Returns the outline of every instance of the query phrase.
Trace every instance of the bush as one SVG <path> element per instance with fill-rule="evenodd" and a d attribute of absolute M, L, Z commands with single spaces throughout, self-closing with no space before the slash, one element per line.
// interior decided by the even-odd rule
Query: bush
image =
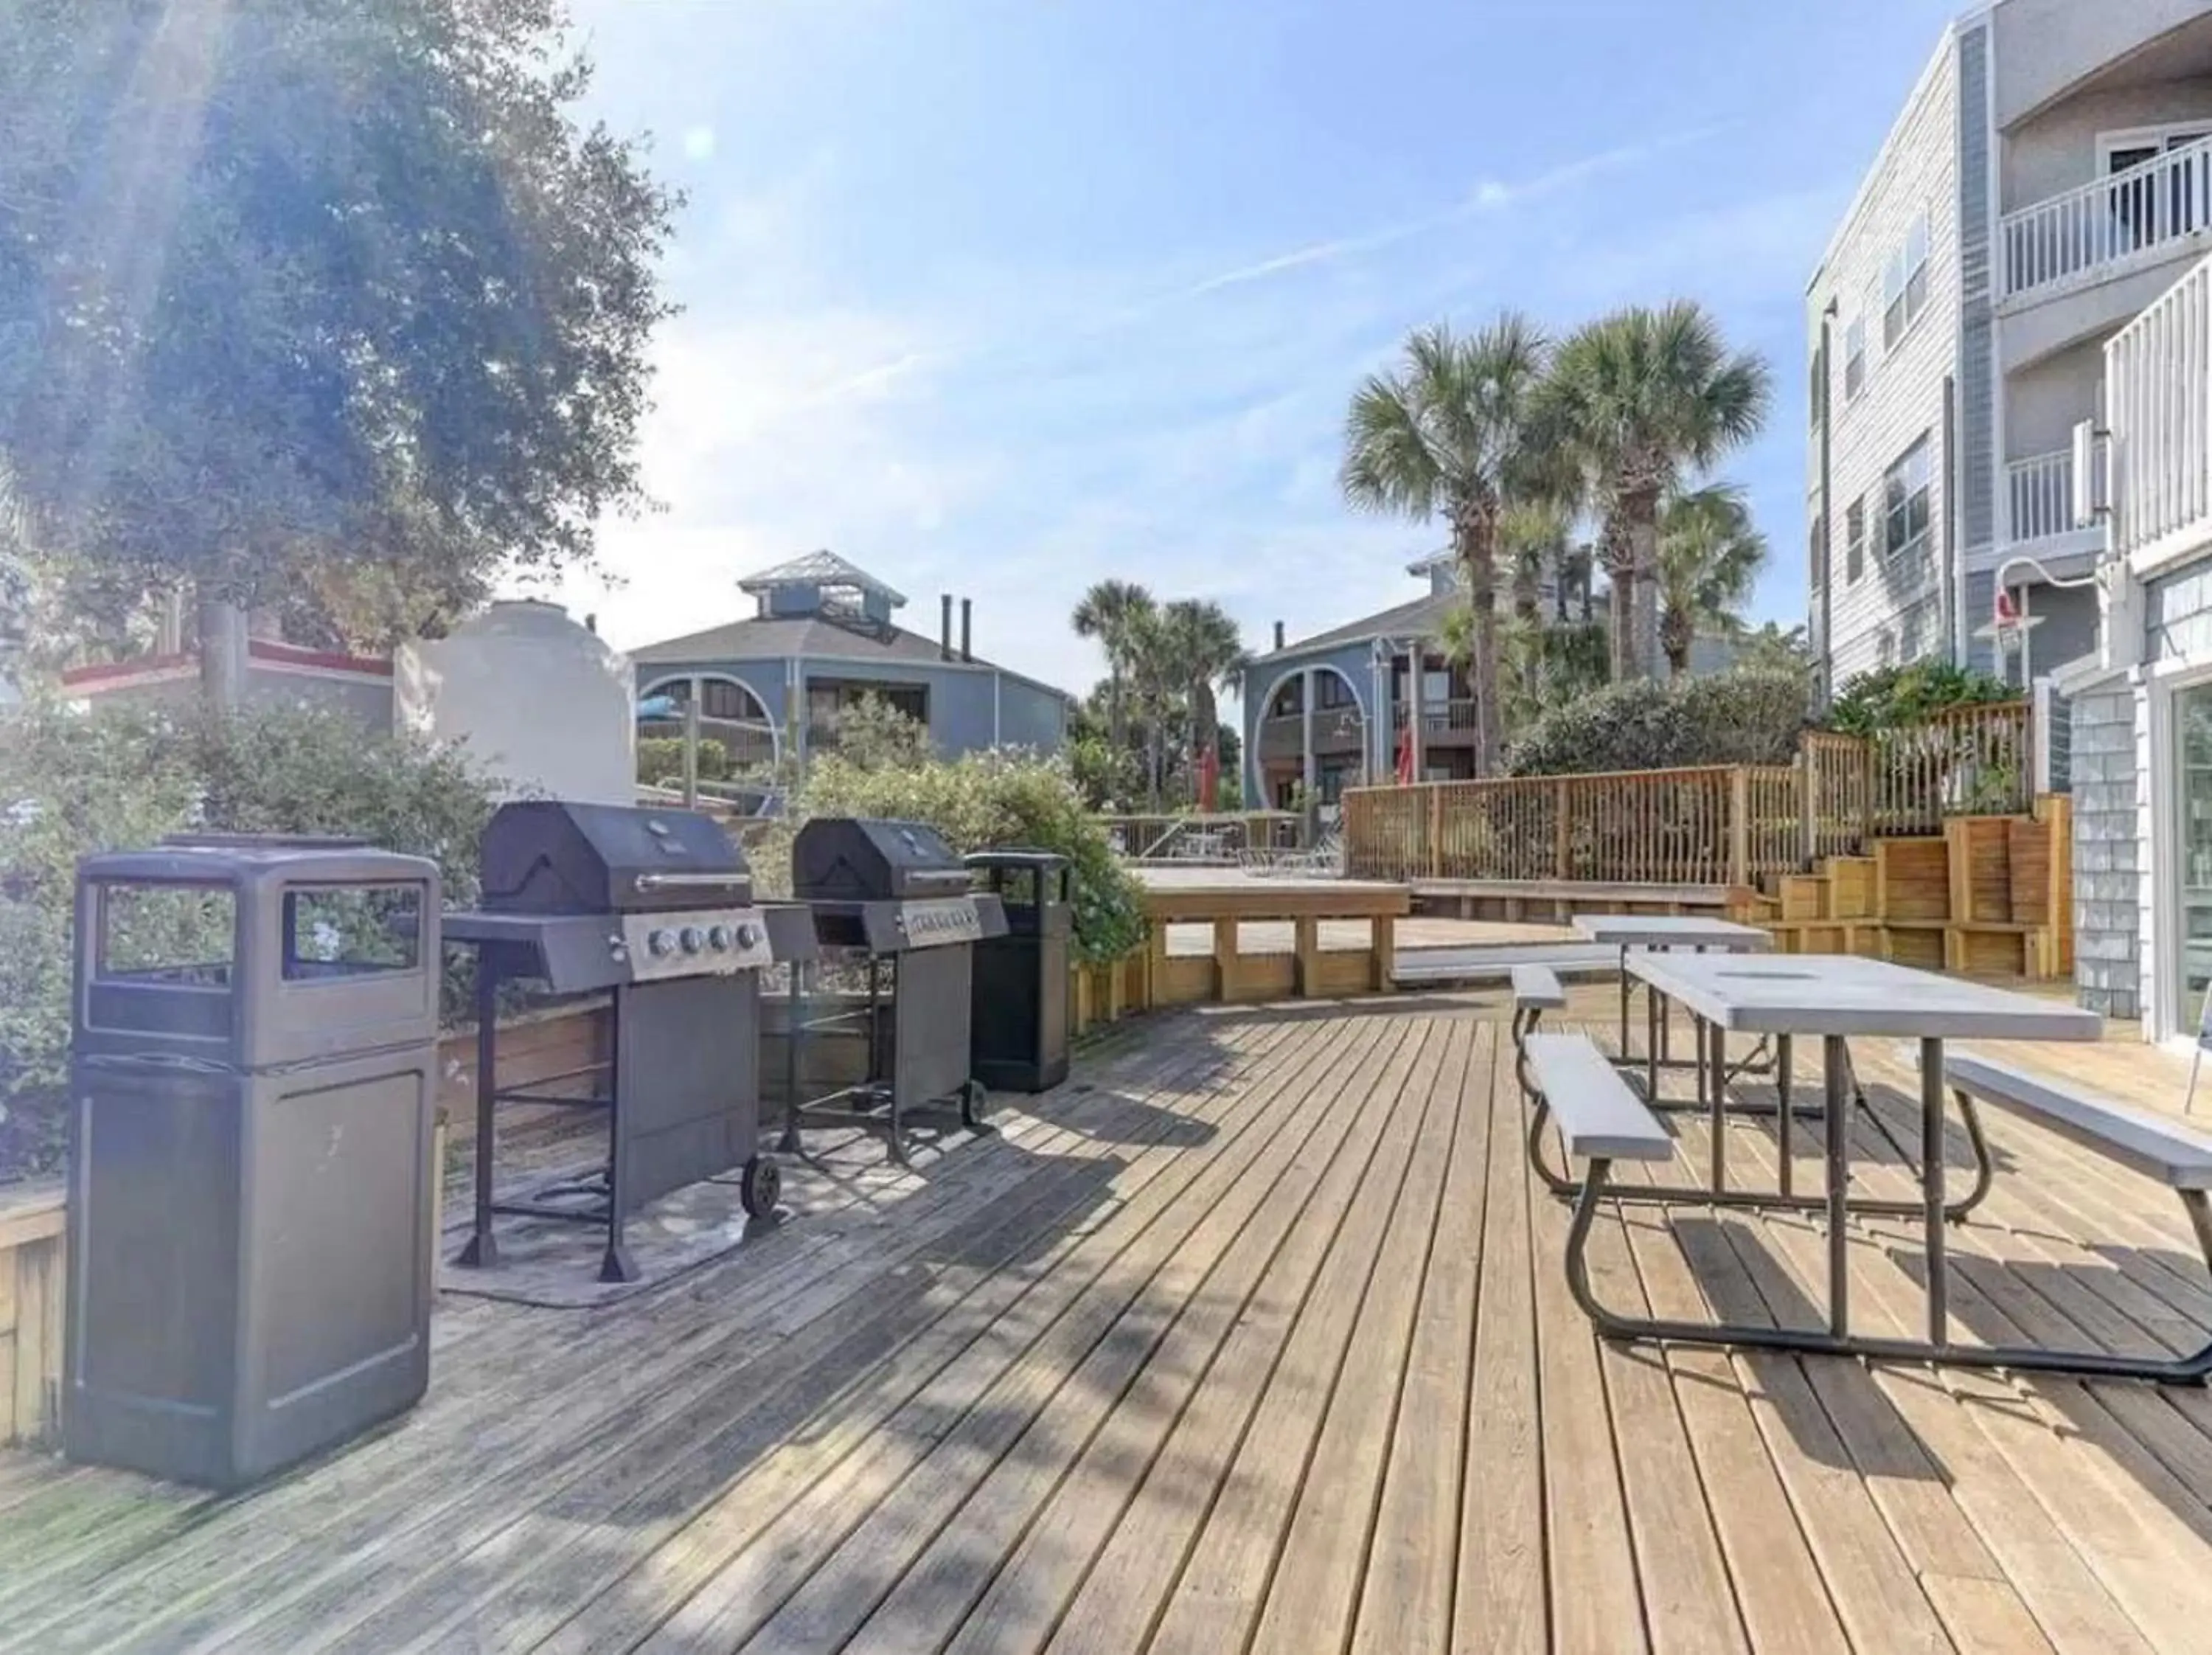
<path fill-rule="evenodd" d="M 1052 850 L 1070 858 L 1073 877 L 1075 952 L 1085 962 L 1118 958 L 1142 943 L 1146 928 L 1140 887 L 1115 859 L 1103 830 L 1091 818 L 1066 766 L 1056 761 L 1006 752 L 971 753 L 952 760 L 924 758 L 881 764 L 860 762 L 842 751 L 817 757 L 792 799 L 791 815 L 757 842 L 750 853 L 760 883 L 787 895 L 791 839 L 798 824 L 816 816 L 856 816 L 921 821 L 934 826 L 958 851 L 1017 848 Z"/>
<path fill-rule="evenodd" d="M 167 834 L 188 830 L 347 835 L 439 861 L 449 902 L 465 905 L 476 898 L 477 839 L 492 805 L 489 781 L 459 752 L 366 731 L 356 718 L 319 709 L 247 710 L 220 722 L 158 709 L 106 709 L 84 715 L 34 702 L 0 723 L 0 1180 L 46 1169 L 59 1161 L 69 1033 L 75 863 L 89 851 L 148 846 Z M 465 1007 L 465 997 L 449 990 L 448 1008 Z"/>
<path fill-rule="evenodd" d="M 1808 721 L 1806 681 L 1796 672 L 1747 668 L 1671 684 L 1646 679 L 1613 685 L 1578 697 L 1541 716 L 1509 751 L 1506 773 L 1516 776 L 1576 774 L 1720 764 L 1787 764 L 1793 760 Z"/>
<path fill-rule="evenodd" d="M 1944 663 L 1918 662 L 1859 674 L 1846 682 L 1832 703 L 1826 723 L 1835 730 L 1859 735 L 1921 723 L 1936 713 L 1954 706 L 2008 702 L 2019 699 L 2021 692 L 1990 674 Z"/>
<path fill-rule="evenodd" d="M 636 775 L 641 782 L 650 785 L 680 786 L 684 772 L 684 739 L 680 737 L 647 737 L 636 742 Z M 726 745 L 719 739 L 702 737 L 698 744 L 698 778 L 702 781 L 721 781 L 730 778 L 732 764 Z"/>

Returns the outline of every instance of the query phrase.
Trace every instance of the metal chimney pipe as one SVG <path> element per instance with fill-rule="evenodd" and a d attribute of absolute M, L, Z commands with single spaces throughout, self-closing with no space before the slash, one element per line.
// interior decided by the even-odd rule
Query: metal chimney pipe
<path fill-rule="evenodd" d="M 948 662 L 954 659 L 952 649 L 952 614 L 954 599 L 951 593 L 947 593 L 941 595 L 942 611 L 940 641 L 940 658 Z"/>
<path fill-rule="evenodd" d="M 963 663 L 972 662 L 971 641 L 972 599 L 963 597 L 960 601 L 960 659 Z"/>
<path fill-rule="evenodd" d="M 1273 651 L 1279 653 L 1285 648 L 1285 624 L 1279 620 L 1273 622 Z"/>

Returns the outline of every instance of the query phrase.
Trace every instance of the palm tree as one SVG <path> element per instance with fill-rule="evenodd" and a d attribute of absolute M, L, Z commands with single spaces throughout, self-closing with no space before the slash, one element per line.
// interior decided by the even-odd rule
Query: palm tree
<path fill-rule="evenodd" d="M 1198 795 L 1209 758 L 1218 758 L 1218 715 L 1215 686 L 1227 687 L 1235 682 L 1248 660 L 1236 623 L 1216 602 L 1184 599 L 1169 603 L 1160 612 L 1157 630 L 1162 677 L 1181 695 L 1188 720 L 1188 749 L 1194 794 Z"/>
<path fill-rule="evenodd" d="M 1077 636 L 1101 642 L 1109 665 L 1109 740 L 1117 752 L 1126 750 L 1127 730 L 1127 689 L 1143 628 L 1158 610 L 1153 598 L 1143 585 L 1109 578 L 1091 585 L 1071 618 Z"/>
<path fill-rule="evenodd" d="M 1476 773 L 1492 774 L 1499 755 L 1501 728 L 1497 601 L 1498 533 L 1501 517 L 1510 502 L 1540 491 L 1549 452 L 1534 421 L 1535 394 L 1545 373 L 1548 346 L 1533 323 L 1509 311 L 1471 338 L 1457 337 L 1443 324 L 1416 332 L 1408 338 L 1398 371 L 1370 376 L 1357 392 L 1349 409 L 1340 487 L 1353 508 L 1423 521 L 1443 517 L 1473 612 L 1470 649 L 1476 709 Z"/>
<path fill-rule="evenodd" d="M 1499 544 L 1510 575 L 1516 644 L 1523 696 L 1533 698 L 1539 693 L 1542 671 L 1542 587 L 1548 578 L 1560 596 L 1562 619 L 1571 517 L 1570 504 L 1556 495 L 1516 502 L 1508 508 L 1499 524 Z"/>
<path fill-rule="evenodd" d="M 1632 307 L 1589 324 L 1559 348 L 1543 411 L 1583 462 L 1605 517 L 1600 547 L 1616 584 L 1615 626 L 1626 623 L 1626 638 L 1616 643 L 1616 660 L 1642 676 L 1655 676 L 1658 658 L 1657 596 L 1658 522 L 1662 503 L 1686 473 L 1705 471 L 1754 435 L 1765 420 L 1771 398 L 1771 373 L 1753 352 L 1730 354 L 1717 323 L 1695 301 L 1679 301 L 1658 308 Z"/>
<path fill-rule="evenodd" d="M 1717 624 L 1733 632 L 1742 627 L 1738 608 L 1750 593 L 1756 574 L 1767 558 L 1766 540 L 1753 526 L 1742 490 L 1732 484 L 1713 484 L 1671 497 L 1662 508 L 1659 526 L 1657 587 L 1661 607 L 1660 636 L 1671 679 L 1686 672 L 1692 644 L 1701 624 Z"/>

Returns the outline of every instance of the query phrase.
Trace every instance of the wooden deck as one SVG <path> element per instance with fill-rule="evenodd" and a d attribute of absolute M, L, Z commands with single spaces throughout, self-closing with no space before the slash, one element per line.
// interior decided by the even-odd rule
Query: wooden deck
<path fill-rule="evenodd" d="M 1603 1348 L 1568 1300 L 1558 1263 L 1567 1214 L 1530 1187 L 1495 995 L 1182 1013 L 1142 1024 L 1084 1065 L 1078 1084 L 1004 1117 L 1004 1134 L 895 1173 L 856 1143 L 793 1186 L 803 1215 L 720 1265 L 609 1311 L 557 1312 L 447 1299 L 429 1399 L 405 1421 L 321 1465 L 229 1502 L 27 1456 L 0 1456 L 0 1645 L 50 1654 L 90 1649 L 1136 1652 L 1712 1651 L 2181 1651 L 2212 1644 L 2212 1395 L 1880 1370 L 1848 1361 Z M 2212 1318 L 2212 1295 L 2169 1197 L 2001 1117 L 1997 1192 L 1955 1241 L 1954 1318 L 1975 1335 L 2183 1345 Z M 1601 1293 L 1677 1312 L 1815 1317 L 1824 1263 L 1813 1223 L 1688 1212 L 1608 1221 L 1593 1253 Z M 1870 1222 L 1856 1230 L 1855 1303 L 1865 1325 L 1911 1325 L 1919 1311 L 1910 1230 Z M 2179 1070 L 2136 1048 L 2057 1052 L 2052 1063 L 2175 1101 Z M 1904 1193 L 1910 1173 L 1865 1126 L 1866 1187 Z M 1772 1140 L 1741 1125 L 1732 1159 L 1748 1173 Z M 1580 991 L 1576 1009 L 1607 1031 L 1611 989 Z M 1878 1109 L 1906 1122 L 1902 1098 L 1877 1086 Z M 1868 1044 L 1869 1080 L 1896 1072 Z"/>

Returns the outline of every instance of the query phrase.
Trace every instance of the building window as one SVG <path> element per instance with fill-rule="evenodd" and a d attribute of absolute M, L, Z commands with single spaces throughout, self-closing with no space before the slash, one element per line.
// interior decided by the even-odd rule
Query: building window
<path fill-rule="evenodd" d="M 1823 525 L 1817 516 L 1810 527 L 1808 551 L 1808 580 L 1810 587 L 1816 593 L 1824 586 L 1826 575 Z"/>
<path fill-rule="evenodd" d="M 1844 370 L 1844 388 L 1847 404 L 1855 399 L 1864 388 L 1866 379 L 1866 326 L 1864 318 L 1860 316 L 1850 323 L 1845 329 L 1845 360 Z"/>
<path fill-rule="evenodd" d="M 1932 444 L 1925 434 L 1885 473 L 1883 490 L 1885 523 L 1884 556 L 1893 562 L 1925 550 L 1929 524 Z"/>
<path fill-rule="evenodd" d="M 1855 583 L 1863 577 L 1867 535 L 1867 521 L 1864 500 L 1854 499 L 1848 508 L 1846 516 L 1847 582 Z"/>
<path fill-rule="evenodd" d="M 1316 704 L 1318 709 L 1327 709 L 1357 706 L 1357 700 L 1351 685 L 1340 674 L 1333 671 L 1325 671 L 1316 675 Z"/>
<path fill-rule="evenodd" d="M 1885 267 L 1883 286 L 1885 349 L 1893 348 L 1926 307 L 1929 294 L 1929 220 L 1924 211 L 1914 217 L 1899 247 L 1892 253 Z"/>
<path fill-rule="evenodd" d="M 1279 718 L 1301 715 L 1304 710 L 1302 675 L 1293 675 L 1276 690 L 1269 705 L 1267 716 Z"/>
<path fill-rule="evenodd" d="M 1816 431 L 1820 426 L 1824 416 L 1826 365 L 1822 350 L 1816 345 L 1808 368 L 1809 424 Z"/>
<path fill-rule="evenodd" d="M 1877 641 L 1878 667 L 1885 670 L 1896 666 L 1898 654 L 1896 635 L 1892 631 L 1886 629 L 1880 632 Z"/>

